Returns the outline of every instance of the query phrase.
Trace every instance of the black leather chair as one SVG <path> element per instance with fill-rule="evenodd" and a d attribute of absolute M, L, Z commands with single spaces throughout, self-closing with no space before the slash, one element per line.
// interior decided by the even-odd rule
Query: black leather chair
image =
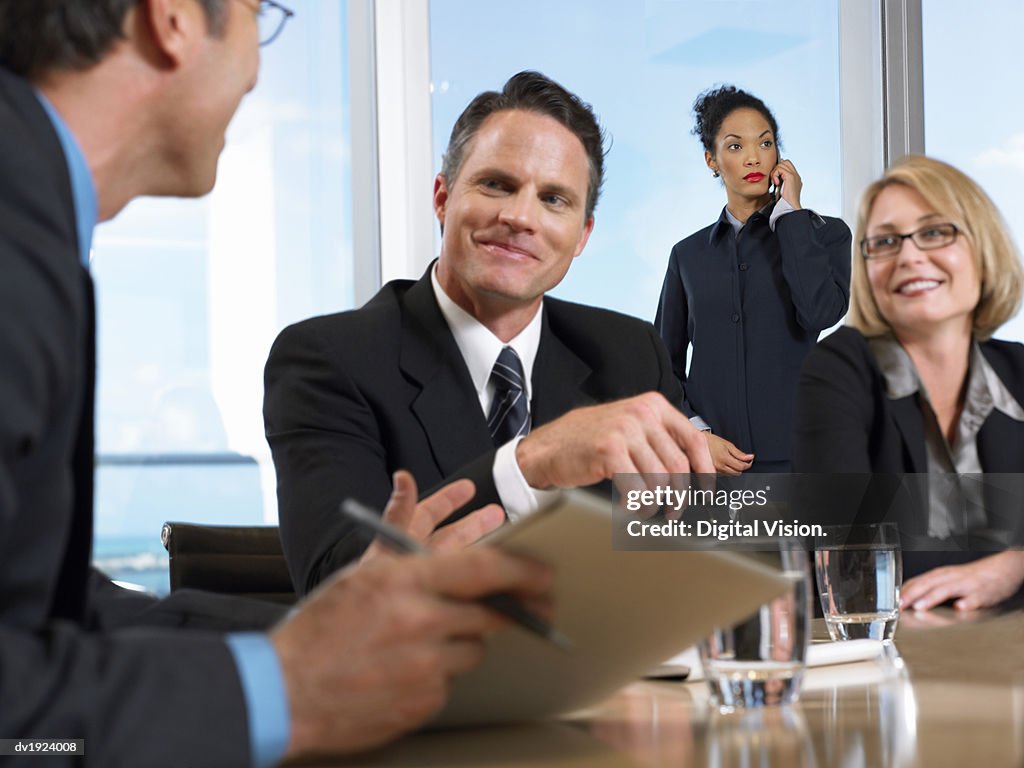
<path fill-rule="evenodd" d="M 178 589 L 189 588 L 289 604 L 297 601 L 281 546 L 277 526 L 226 526 L 168 522 L 163 525 L 160 539 L 169 554 L 170 586 L 172 593 Z"/>

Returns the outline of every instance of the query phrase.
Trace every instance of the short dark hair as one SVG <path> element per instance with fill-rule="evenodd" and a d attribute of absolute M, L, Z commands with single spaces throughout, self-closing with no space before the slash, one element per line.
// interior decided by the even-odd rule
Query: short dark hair
<path fill-rule="evenodd" d="M 732 85 L 725 85 L 702 92 L 692 105 L 696 120 L 692 133 L 700 139 L 705 150 L 715 156 L 715 142 L 724 120 L 735 110 L 743 108 L 755 109 L 766 119 L 773 133 L 776 146 L 781 149 L 781 140 L 776 119 L 771 111 L 761 99 Z"/>
<path fill-rule="evenodd" d="M 0 63 L 22 77 L 33 78 L 51 69 L 84 69 L 100 61 L 114 43 L 124 35 L 123 26 L 128 13 L 140 0 L 0 0 Z M 226 18 L 226 0 L 197 0 L 205 11 L 210 32 L 215 35 L 222 34 Z"/>
<path fill-rule="evenodd" d="M 586 205 L 586 218 L 590 218 L 596 206 L 603 182 L 604 134 L 590 105 L 541 73 L 533 71 L 523 71 L 511 77 L 505 84 L 501 92 L 487 91 L 475 97 L 455 122 L 443 159 L 441 172 L 450 185 L 454 182 L 464 161 L 466 148 L 489 116 L 498 112 L 512 110 L 530 111 L 553 118 L 570 130 L 582 143 L 589 160 L 589 181 Z"/>

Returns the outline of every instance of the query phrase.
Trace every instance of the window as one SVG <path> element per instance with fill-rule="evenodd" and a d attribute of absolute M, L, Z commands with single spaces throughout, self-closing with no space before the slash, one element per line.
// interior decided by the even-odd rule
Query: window
<path fill-rule="evenodd" d="M 1024 171 L 1024 107 L 1016 93 L 1015 74 L 1022 62 L 1017 33 L 1024 21 L 1024 6 L 1017 0 L 990 0 L 982 13 L 976 5 L 948 0 L 924 0 L 922 7 L 925 137 L 927 154 L 950 163 L 967 173 L 985 189 L 1002 213 L 1019 248 L 1024 239 L 1024 198 L 1020 193 L 1020 179 Z M 995 333 L 996 337 L 1024 342 L 1024 317 L 1020 313 Z"/>
<path fill-rule="evenodd" d="M 276 42 L 263 49 L 260 80 L 231 123 L 215 190 L 202 200 L 139 200 L 96 232 L 92 264 L 97 287 L 98 319 L 97 479 L 95 563 L 113 576 L 140 583 L 160 593 L 168 590 L 166 560 L 158 537 L 164 520 L 249 524 L 277 522 L 274 472 L 262 426 L 262 371 L 271 344 L 281 327 L 308 316 L 350 307 L 353 302 L 349 154 L 346 5 L 332 0 L 307 0 Z"/>
<path fill-rule="evenodd" d="M 699 92 L 720 83 L 733 83 L 763 98 L 779 120 L 784 156 L 792 159 L 804 181 L 803 204 L 828 215 L 841 215 L 841 181 L 838 1 L 803 0 L 788 2 L 706 0 L 689 2 L 670 0 L 588 2 L 584 0 L 524 0 L 513 6 L 461 0 L 430 0 L 431 67 L 435 169 L 440 169 L 441 157 L 457 115 L 478 91 L 499 88 L 509 76 L 523 69 L 541 70 L 592 104 L 609 136 L 605 190 L 596 212 L 596 227 L 587 247 L 553 295 L 653 319 L 671 247 L 675 242 L 715 221 L 725 203 L 725 192 L 706 168 L 699 139 L 691 135 L 693 101 Z"/>

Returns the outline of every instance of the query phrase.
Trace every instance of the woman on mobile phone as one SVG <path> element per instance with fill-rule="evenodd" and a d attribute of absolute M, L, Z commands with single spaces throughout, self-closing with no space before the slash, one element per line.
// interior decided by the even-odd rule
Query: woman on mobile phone
<path fill-rule="evenodd" d="M 822 331 L 838 322 L 848 309 L 851 233 L 840 219 L 823 217 L 801 206 L 802 180 L 793 163 L 780 157 L 778 123 L 762 100 L 733 86 L 723 86 L 700 94 L 694 105 L 696 123 L 693 133 L 702 140 L 707 167 L 726 189 L 726 204 L 717 221 L 676 244 L 672 249 L 655 321 L 684 390 L 683 410 L 704 433 L 717 472 L 734 475 L 746 471 L 783 472 L 790 471 L 793 400 L 802 361 Z M 686 366 L 689 347 L 693 347 L 689 371 Z"/>

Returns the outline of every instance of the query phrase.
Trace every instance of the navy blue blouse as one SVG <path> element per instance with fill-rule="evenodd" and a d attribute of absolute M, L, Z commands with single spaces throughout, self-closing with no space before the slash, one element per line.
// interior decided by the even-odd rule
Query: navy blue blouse
<path fill-rule="evenodd" d="M 774 231 L 769 227 L 770 206 L 752 215 L 736 235 L 724 211 L 716 222 L 673 246 L 654 324 L 669 350 L 675 373 L 684 388 L 683 408 L 689 417 L 700 416 L 711 429 L 743 450 L 754 453 L 758 461 L 787 461 L 791 459 L 794 397 L 802 362 L 822 331 L 838 322 L 848 310 L 852 233 L 842 220 L 820 216 L 804 208 L 777 218 Z M 686 370 L 688 347 L 693 346 L 689 375 Z"/>

